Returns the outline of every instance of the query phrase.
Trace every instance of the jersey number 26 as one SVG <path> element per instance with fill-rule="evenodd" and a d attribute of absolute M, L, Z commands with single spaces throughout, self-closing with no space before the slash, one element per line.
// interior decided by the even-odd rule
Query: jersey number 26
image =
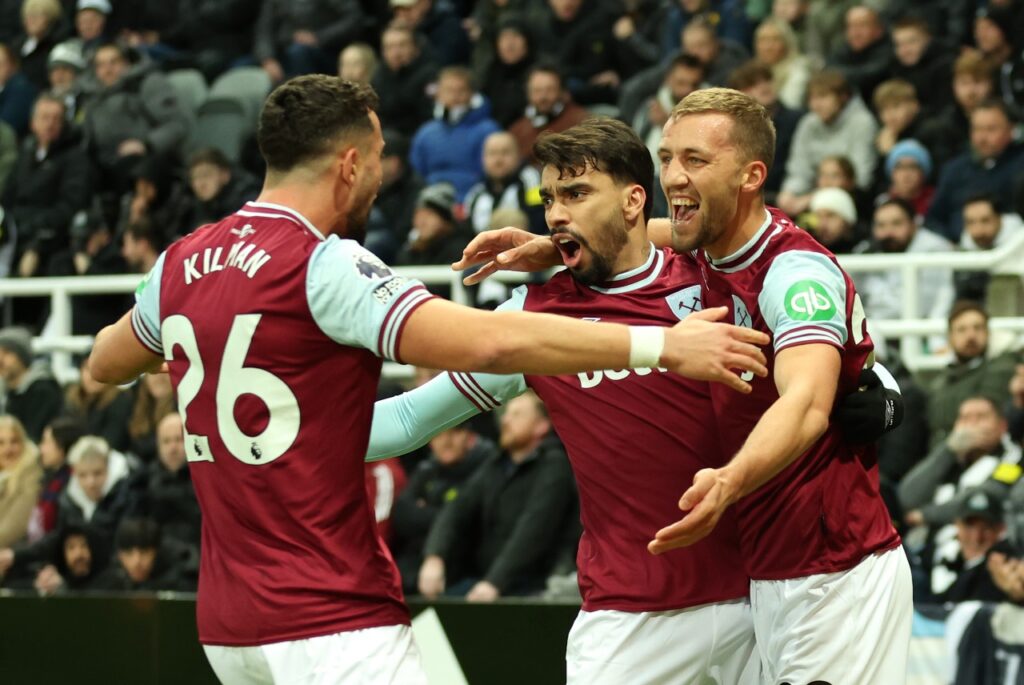
<path fill-rule="evenodd" d="M 265 369 L 243 366 L 261 317 L 257 314 L 245 314 L 234 317 L 221 358 L 220 368 L 216 373 L 215 399 L 217 430 L 222 441 L 232 455 L 241 462 L 253 465 L 266 464 L 278 458 L 289 449 L 298 435 L 300 424 L 299 406 L 294 394 L 284 381 Z M 179 346 L 190 363 L 177 388 L 180 415 L 186 428 L 185 447 L 189 461 L 214 461 L 206 436 L 194 435 L 188 432 L 187 410 L 200 391 L 207 374 L 192 322 L 185 316 L 179 314 L 166 317 L 161 328 L 165 358 L 171 362 L 175 346 Z M 235 418 L 234 407 L 239 397 L 245 394 L 256 395 L 266 404 L 270 419 L 261 434 L 250 436 L 242 431 Z"/>

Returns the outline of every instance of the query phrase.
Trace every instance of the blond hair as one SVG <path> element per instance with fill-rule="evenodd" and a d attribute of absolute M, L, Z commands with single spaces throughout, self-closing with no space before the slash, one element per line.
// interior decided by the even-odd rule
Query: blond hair
<path fill-rule="evenodd" d="M 21 480 L 26 474 L 31 472 L 31 467 L 38 461 L 38 450 L 36 446 L 29 438 L 21 421 L 15 416 L 3 413 L 0 417 L 0 430 L 7 429 L 18 435 L 23 446 L 21 454 L 18 461 L 8 473 L 6 488 L 8 492 L 14 492 L 18 490 L 21 484 Z"/>
<path fill-rule="evenodd" d="M 30 14 L 35 13 L 44 15 L 50 24 L 54 23 L 61 18 L 63 14 L 63 10 L 58 0 L 25 0 L 21 8 L 21 14 L 23 18 Z"/>
<path fill-rule="evenodd" d="M 111 450 L 106 440 L 101 437 L 93 435 L 87 435 L 79 439 L 69 450 L 67 460 L 72 467 L 76 467 L 86 461 L 100 460 L 106 463 L 108 461 Z"/>
<path fill-rule="evenodd" d="M 769 171 L 774 160 L 776 137 L 775 126 L 768 111 L 749 95 L 733 89 L 717 87 L 698 90 L 687 96 L 676 105 L 671 114 L 672 120 L 677 120 L 685 116 L 712 113 L 727 115 L 733 124 L 730 134 L 731 140 L 737 147 L 746 161 L 762 161 Z"/>
<path fill-rule="evenodd" d="M 873 96 L 873 100 L 876 110 L 880 110 L 890 106 L 897 105 L 907 102 L 918 102 L 916 90 L 912 84 L 902 79 L 890 79 L 880 84 L 876 89 Z"/>

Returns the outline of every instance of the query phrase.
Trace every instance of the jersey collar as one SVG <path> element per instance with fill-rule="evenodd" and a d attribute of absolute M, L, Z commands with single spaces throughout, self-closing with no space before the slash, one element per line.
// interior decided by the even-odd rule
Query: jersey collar
<path fill-rule="evenodd" d="M 586 286 L 597 292 L 604 294 L 617 294 L 635 291 L 647 286 L 657 278 L 661 271 L 664 264 L 664 252 L 650 243 L 650 255 L 645 263 L 634 269 L 618 274 L 600 286 Z"/>
<path fill-rule="evenodd" d="M 771 239 L 782 230 L 782 226 L 773 226 L 772 216 L 766 208 L 764 222 L 752 238 L 734 253 L 720 259 L 712 259 L 705 251 L 705 256 L 711 268 L 720 272 L 731 273 L 744 269 L 754 262 L 763 253 Z"/>
<path fill-rule="evenodd" d="M 305 227 L 321 240 L 325 239 L 323 233 L 316 228 L 308 219 L 299 212 L 286 206 L 272 203 L 248 201 L 242 210 L 237 213 L 243 216 L 260 216 L 270 218 L 284 218 L 300 224 Z"/>

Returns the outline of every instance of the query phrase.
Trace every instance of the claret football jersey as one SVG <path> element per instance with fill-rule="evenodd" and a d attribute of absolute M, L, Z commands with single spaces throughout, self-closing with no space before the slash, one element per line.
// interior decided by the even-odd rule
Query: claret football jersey
<path fill-rule="evenodd" d="M 772 377 L 776 353 L 811 343 L 835 347 L 842 357 L 837 396 L 856 391 L 861 370 L 871 364 L 873 348 L 862 307 L 852 280 L 838 265 L 834 256 L 777 210 L 766 211 L 764 222 L 757 234 L 734 254 L 720 260 L 710 260 L 702 250 L 691 254 L 701 269 L 704 307 L 728 306 L 730 322 L 769 333 L 768 378 L 747 374 L 754 392 L 745 396 L 716 383 L 710 387 L 716 428 L 726 460 L 737 452 L 765 411 L 780 397 Z M 743 556 L 752 579 L 780 579 L 847 570 L 867 555 L 897 546 L 900 541 L 880 494 L 876 446 L 844 443 L 837 424 L 831 422 L 825 434 L 806 452 L 764 486 L 736 504 Z"/>
<path fill-rule="evenodd" d="M 131 321 L 139 342 L 167 359 L 185 429 L 185 447 L 203 518 L 198 608 L 199 638 L 205 644 L 254 645 L 409 622 L 396 568 L 376 529 L 372 504 L 368 501 L 363 465 L 382 358 L 396 359 L 404 324 L 415 309 L 431 297 L 419 282 L 399 277 L 356 242 L 323 236 L 305 217 L 283 206 L 250 202 L 232 216 L 198 230 L 168 247 L 138 291 Z"/>

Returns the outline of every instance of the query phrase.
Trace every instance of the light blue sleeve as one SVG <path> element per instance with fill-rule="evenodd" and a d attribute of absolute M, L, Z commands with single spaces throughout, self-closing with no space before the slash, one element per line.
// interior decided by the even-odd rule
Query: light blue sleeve
<path fill-rule="evenodd" d="M 135 292 L 135 304 L 131 316 L 131 322 L 134 333 L 140 342 L 153 353 L 163 356 L 163 349 L 161 335 L 160 294 L 162 275 L 166 252 L 159 256 L 151 270 L 140 283 Z"/>
<path fill-rule="evenodd" d="M 477 414 L 495 409 L 528 388 L 523 374 L 448 373 L 441 374 L 419 388 L 376 403 L 366 461 L 373 461 L 407 453 L 425 444 L 435 435 L 459 424 Z M 512 297 L 497 309 L 508 311 L 522 310 L 526 289 L 524 285 L 514 291 Z"/>
<path fill-rule="evenodd" d="M 842 348 L 848 337 L 846 300 L 847 296 L 846 282 L 840 269 L 824 254 L 805 251 L 790 251 L 778 256 L 770 266 L 758 298 L 758 305 L 765 322 L 773 334 L 775 352 L 791 346 L 812 343 L 823 343 Z"/>
<path fill-rule="evenodd" d="M 328 337 L 342 345 L 366 348 L 381 357 L 398 361 L 399 340 L 407 318 L 417 307 L 432 297 L 420 281 L 399 276 L 373 254 L 355 242 L 331 236 L 314 250 L 309 261 L 306 284 L 307 299 L 315 322 Z"/>

